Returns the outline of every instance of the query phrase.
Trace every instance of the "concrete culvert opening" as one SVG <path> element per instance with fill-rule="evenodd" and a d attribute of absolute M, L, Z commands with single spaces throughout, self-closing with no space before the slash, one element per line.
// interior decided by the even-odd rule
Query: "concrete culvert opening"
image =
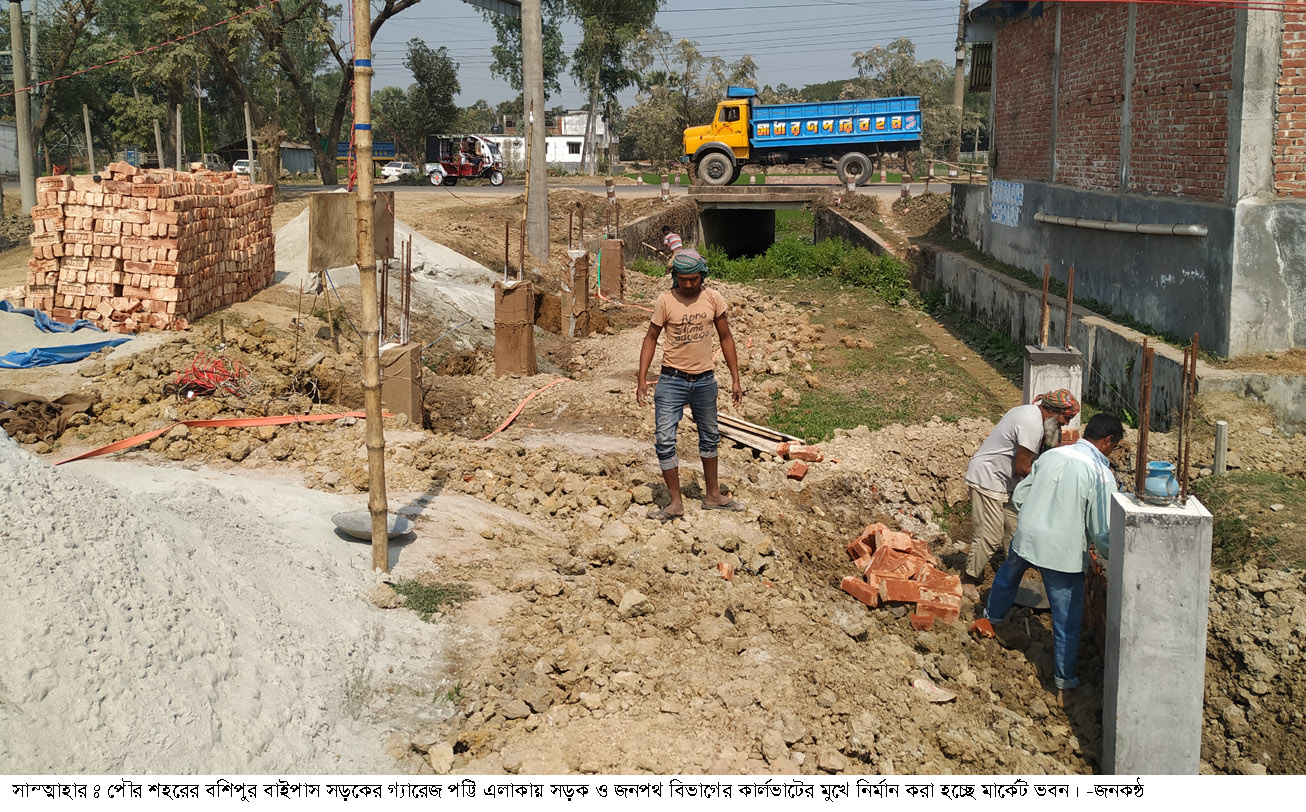
<path fill-rule="evenodd" d="M 761 254 L 774 243 L 776 231 L 776 214 L 775 210 L 711 208 L 702 210 L 699 215 L 701 238 L 707 247 L 720 247 L 732 258 Z"/>

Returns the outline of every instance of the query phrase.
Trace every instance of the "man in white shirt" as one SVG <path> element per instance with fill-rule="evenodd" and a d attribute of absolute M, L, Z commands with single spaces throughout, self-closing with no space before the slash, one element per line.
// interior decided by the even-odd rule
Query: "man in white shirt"
<path fill-rule="evenodd" d="M 1017 514 L 1009 499 L 1016 486 L 1030 471 L 1035 458 L 1044 447 L 1054 447 L 1059 444 L 1060 427 L 1068 423 L 1081 410 L 1078 401 L 1068 390 L 1060 389 L 1036 397 L 1033 404 L 1017 406 L 1006 413 L 970 461 L 965 475 L 971 496 L 972 543 L 966 566 L 962 574 L 963 593 L 972 600 L 979 600 L 978 589 L 985 569 L 999 550 L 1005 549 L 1015 530 Z"/>

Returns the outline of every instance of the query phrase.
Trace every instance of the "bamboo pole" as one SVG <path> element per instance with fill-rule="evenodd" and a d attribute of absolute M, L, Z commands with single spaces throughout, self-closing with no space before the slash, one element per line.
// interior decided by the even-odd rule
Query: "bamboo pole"
<path fill-rule="evenodd" d="M 153 127 L 156 145 L 156 156 L 157 168 L 162 169 L 164 165 L 163 150 L 163 143 L 161 137 L 161 131 L 160 124 L 158 119 L 153 119 Z"/>
<path fill-rule="evenodd" d="M 176 167 L 178 171 L 185 171 L 186 167 L 183 166 L 183 134 L 182 105 L 178 104 L 176 108 Z"/>
<path fill-rule="evenodd" d="M 295 324 L 295 339 L 294 358 L 293 363 L 297 363 L 298 357 L 299 339 L 299 335 L 302 330 L 302 313 L 303 291 L 303 281 L 301 280 L 299 287 L 299 292 L 297 310 L 297 316 Z"/>
<path fill-rule="evenodd" d="M 527 221 L 523 218 L 520 223 L 520 248 L 519 253 L 520 261 L 518 269 L 517 280 L 523 279 L 526 263 L 526 243 Z"/>
<path fill-rule="evenodd" d="M 257 179 L 255 155 L 253 150 L 252 131 L 251 121 L 248 102 L 244 103 L 244 115 L 245 133 L 247 152 L 247 157 L 249 161 L 249 180 L 251 184 L 256 183 Z"/>
<path fill-rule="evenodd" d="M 371 115 L 372 53 L 370 6 L 368 0 L 353 0 L 353 17 L 355 37 L 354 68 L 355 146 L 359 168 L 356 204 L 358 258 L 362 304 L 363 375 L 369 481 L 369 509 L 372 521 L 372 568 L 389 573 L 388 546 L 388 511 L 385 474 L 385 447 L 381 401 L 376 264 L 373 230 L 374 206 Z"/>

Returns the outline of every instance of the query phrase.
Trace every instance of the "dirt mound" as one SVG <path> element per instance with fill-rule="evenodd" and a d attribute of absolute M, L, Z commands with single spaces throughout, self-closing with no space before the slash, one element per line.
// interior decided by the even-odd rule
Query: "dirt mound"
<path fill-rule="evenodd" d="M 883 204 L 879 198 L 871 194 L 849 194 L 843 191 L 822 190 L 814 197 L 809 205 L 812 209 L 821 208 L 830 208 L 835 209 L 846 216 L 856 220 L 861 220 L 865 218 L 875 218 L 881 213 Z"/>
<path fill-rule="evenodd" d="M 1247 568 L 1234 574 L 1218 576 L 1212 586 L 1208 633 L 1205 710 L 1202 741 L 1203 772 L 1252 774 L 1277 773 L 1299 773 L 1306 762 L 1306 721 L 1302 712 L 1306 689 L 1302 647 L 1306 634 L 1306 572 Z"/>
<path fill-rule="evenodd" d="M 892 209 L 896 216 L 899 227 L 907 236 L 914 237 L 925 235 L 950 214 L 951 200 L 950 195 L 928 192 L 909 198 L 901 198 L 894 201 Z"/>

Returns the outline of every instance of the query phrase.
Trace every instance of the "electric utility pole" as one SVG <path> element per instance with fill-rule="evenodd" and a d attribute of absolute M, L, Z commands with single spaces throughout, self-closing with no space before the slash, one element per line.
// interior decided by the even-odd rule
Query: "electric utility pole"
<path fill-rule="evenodd" d="M 542 47 L 542 13 L 541 0 L 522 0 L 521 6 L 524 112 L 527 119 L 528 160 L 527 171 L 527 200 L 526 211 L 528 244 L 531 254 L 542 263 L 548 263 L 549 257 L 547 166 L 545 137 L 546 125 Z"/>
<path fill-rule="evenodd" d="M 354 141 L 358 171 L 356 195 L 357 240 L 362 310 L 361 320 L 366 436 L 369 478 L 369 508 L 372 524 L 371 544 L 373 569 L 389 573 L 388 548 L 388 507 L 386 491 L 379 352 L 379 312 L 374 235 L 373 142 L 371 126 L 371 91 L 373 71 L 371 60 L 370 6 L 368 0 L 353 0 L 354 50 Z"/>
<path fill-rule="evenodd" d="M 13 65 L 13 77 L 15 92 L 15 104 L 20 186 L 23 212 L 27 212 L 36 205 L 35 188 L 35 170 L 32 139 L 30 97 L 27 87 L 26 59 L 23 38 L 21 0 L 10 0 L 11 50 Z"/>
<path fill-rule="evenodd" d="M 965 33 L 965 22 L 968 9 L 968 0 L 960 0 L 960 5 L 955 55 L 956 59 L 954 76 L 953 103 L 956 119 L 949 159 L 954 164 L 959 163 L 964 118 L 963 114 L 964 94 L 964 71 L 966 54 Z"/>

